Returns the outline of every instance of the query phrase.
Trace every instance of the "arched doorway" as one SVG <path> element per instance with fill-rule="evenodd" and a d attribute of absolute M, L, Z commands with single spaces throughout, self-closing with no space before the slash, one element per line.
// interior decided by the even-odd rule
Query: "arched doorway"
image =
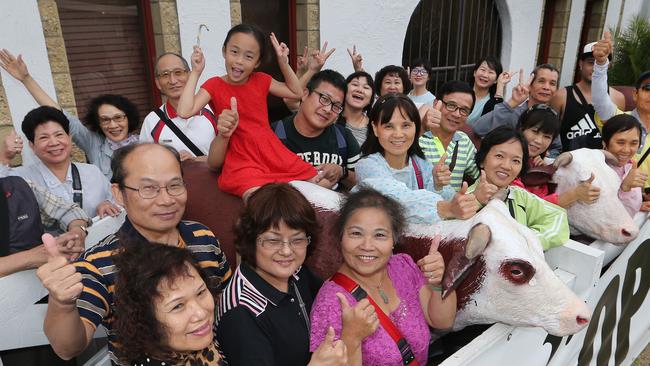
<path fill-rule="evenodd" d="M 471 80 L 471 72 L 475 62 L 481 57 L 487 55 L 492 55 L 499 59 L 501 51 L 502 27 L 495 0 L 421 0 L 414 10 L 409 23 L 404 41 L 404 48 L 402 60 L 403 65 L 408 65 L 413 61 L 421 57 L 429 60 L 433 69 L 429 89 L 434 92 L 448 80 Z"/>

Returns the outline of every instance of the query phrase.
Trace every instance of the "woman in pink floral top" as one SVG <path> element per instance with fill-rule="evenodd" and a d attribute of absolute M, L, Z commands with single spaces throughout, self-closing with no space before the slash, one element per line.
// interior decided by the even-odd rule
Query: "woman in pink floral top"
<path fill-rule="evenodd" d="M 338 271 L 358 283 L 389 318 L 409 344 L 415 358 L 420 365 L 426 365 L 430 337 L 429 326 L 440 329 L 449 328 L 453 325 L 456 312 L 456 295 L 453 291 L 446 299 L 442 299 L 440 285 L 444 271 L 444 260 L 437 250 L 438 240 L 433 243 L 429 254 L 416 263 L 406 254 L 393 255 L 393 249 L 404 225 L 403 208 L 395 201 L 367 187 L 351 195 L 341 210 L 338 225 L 344 262 Z M 321 287 L 312 307 L 310 345 L 311 350 L 316 350 L 325 337 L 328 327 L 333 327 L 337 338 L 341 338 L 346 344 L 351 365 L 402 365 L 402 357 L 396 344 L 381 324 L 374 329 L 352 334 L 341 333 L 342 319 L 369 313 L 372 318 L 377 316 L 366 298 L 359 302 L 344 288 L 330 280 Z"/>
<path fill-rule="evenodd" d="M 641 170 L 637 169 L 636 163 L 632 159 L 635 155 L 639 147 L 641 139 L 641 128 L 640 124 L 636 118 L 630 115 L 623 114 L 610 118 L 602 128 L 602 136 L 604 148 L 615 156 L 619 162 L 618 166 L 611 166 L 622 180 L 618 196 L 632 218 L 640 211 L 650 211 L 650 202 L 642 202 L 642 189 L 648 177 L 647 174 Z"/>

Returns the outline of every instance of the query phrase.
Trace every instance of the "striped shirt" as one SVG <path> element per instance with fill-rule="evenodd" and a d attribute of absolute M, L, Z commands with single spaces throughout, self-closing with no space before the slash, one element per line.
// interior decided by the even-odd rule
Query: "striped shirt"
<path fill-rule="evenodd" d="M 111 326 L 116 315 L 114 297 L 116 268 L 111 257 L 122 249 L 120 239 L 129 238 L 139 238 L 146 241 L 133 226 L 127 217 L 124 223 L 117 233 L 110 235 L 85 252 L 82 257 L 75 262 L 75 267 L 82 275 L 82 281 L 84 288 L 77 302 L 77 306 L 81 319 L 95 328 L 101 324 L 107 330 L 109 345 L 109 357 L 114 365 L 121 365 L 113 351 L 118 341 L 118 338 Z M 198 264 L 205 269 L 210 277 L 224 281 L 230 277 L 231 273 L 229 265 L 217 239 L 207 227 L 199 223 L 190 221 L 181 221 L 177 227 L 181 238 L 179 246 L 190 250 Z"/>
<path fill-rule="evenodd" d="M 288 278 L 288 292 L 280 291 L 259 275 L 254 269 L 243 262 L 237 269 L 221 295 L 217 317 L 217 341 L 229 364 L 236 365 L 306 365 L 310 359 L 308 318 L 315 296 L 323 282 L 303 266 L 297 272 Z"/>
<path fill-rule="evenodd" d="M 434 136 L 429 130 L 419 138 L 419 143 L 424 153 L 427 160 L 434 166 L 436 165 L 444 153 L 448 153 L 445 162 L 447 165 L 451 165 L 454 149 L 458 146 L 457 155 L 454 168 L 452 169 L 451 185 L 456 192 L 461 188 L 464 175 L 467 175 L 475 179 L 479 178 L 480 172 L 476 165 L 475 160 L 476 149 L 468 135 L 461 131 L 456 131 L 446 150 L 439 138 Z"/>

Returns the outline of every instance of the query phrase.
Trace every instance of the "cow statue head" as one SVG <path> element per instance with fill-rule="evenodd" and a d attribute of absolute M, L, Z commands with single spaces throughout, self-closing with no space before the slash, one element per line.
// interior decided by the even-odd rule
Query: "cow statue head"
<path fill-rule="evenodd" d="M 635 239 L 639 232 L 638 228 L 619 199 L 618 194 L 621 183 L 621 179 L 609 165 L 617 164 L 616 158 L 607 151 L 582 148 L 574 151 L 562 153 L 556 160 L 557 169 L 552 179 L 557 185 L 556 192 L 561 194 L 575 187 L 582 182 L 594 175 L 594 179 L 591 184 L 600 188 L 600 195 L 598 200 L 592 204 L 577 202 L 567 209 L 568 218 L 572 234 L 583 233 L 593 238 L 616 244 L 625 244 Z"/>
<path fill-rule="evenodd" d="M 453 330 L 459 330 L 471 324 L 487 324 L 498 322 L 519 326 L 541 327 L 553 335 L 562 336 L 575 333 L 585 327 L 591 316 L 591 311 L 568 287 L 558 279 L 545 261 L 541 244 L 534 232 L 512 219 L 504 203 L 498 200 L 493 200 L 470 220 L 448 220 L 439 225 L 410 225 L 400 240 L 397 250 L 410 254 L 415 261 L 427 254 L 431 241 L 435 234 L 441 233 L 442 239 L 439 249 L 447 265 L 443 282 L 448 289 L 455 288 L 458 298 L 458 311 Z M 341 198 L 339 194 L 306 182 L 292 182 L 317 209 L 319 220 L 324 227 L 306 264 L 324 279 L 331 276 L 341 264 L 340 239 L 330 225 L 336 220 Z"/>

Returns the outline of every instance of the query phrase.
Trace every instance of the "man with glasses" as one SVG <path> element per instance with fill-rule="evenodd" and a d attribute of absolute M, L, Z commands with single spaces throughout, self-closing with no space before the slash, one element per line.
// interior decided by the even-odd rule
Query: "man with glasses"
<path fill-rule="evenodd" d="M 114 303 L 115 269 L 111 256 L 126 245 L 136 245 L 144 241 L 187 248 L 212 279 L 224 283 L 230 276 L 231 272 L 227 261 L 214 234 L 205 226 L 199 223 L 181 220 L 185 209 L 187 194 L 181 171 L 179 155 L 172 148 L 149 143 L 123 147 L 115 152 L 112 163 L 113 174 L 112 191 L 117 201 L 126 209 L 127 218 L 117 233 L 110 235 L 88 250 L 73 265 L 56 255 L 51 255 L 47 263 L 39 268 L 38 275 L 50 294 L 44 330 L 55 352 L 63 359 L 69 359 L 78 355 L 88 346 L 97 327 L 101 324 L 108 330 L 109 356 L 113 364 L 121 364 L 113 352 L 120 336 L 110 331 L 114 318 Z"/>
<path fill-rule="evenodd" d="M 353 170 L 360 157 L 360 147 L 350 131 L 339 125 L 334 124 L 343 108 L 347 86 L 342 75 L 332 70 L 322 70 L 314 75 L 309 81 L 302 97 L 300 107 L 295 114 L 273 124 L 273 129 L 285 146 L 309 163 L 316 167 L 319 173 L 319 179 L 324 179 L 329 182 L 332 189 L 340 182 L 350 189 L 356 183 Z"/>
<path fill-rule="evenodd" d="M 608 94 L 607 72 L 609 63 L 608 57 L 612 51 L 612 42 L 610 32 L 605 32 L 604 38 L 597 42 L 593 47 L 593 54 L 596 61 L 595 62 L 592 78 L 592 97 L 594 108 L 597 114 L 596 119 L 597 123 L 605 122 L 615 115 L 623 113 L 610 98 Z M 648 132 L 650 129 L 650 70 L 646 70 L 639 75 L 635 84 L 635 89 L 633 97 L 636 108 L 628 113 L 635 117 L 639 121 L 642 128 L 642 134 L 639 149 L 634 159 L 637 163 L 640 170 L 650 174 L 650 140 Z M 650 200 L 650 178 L 645 182 L 644 191 L 644 200 Z"/>
<path fill-rule="evenodd" d="M 497 127 L 503 125 L 507 125 L 516 128 L 519 117 L 528 109 L 537 104 L 549 104 L 558 89 L 559 71 L 553 64 L 541 64 L 534 69 L 527 81 L 524 80 L 524 74 L 523 69 L 520 69 L 519 76 L 519 83 L 513 88 L 511 98 L 507 101 L 495 105 L 494 110 L 480 117 L 475 123 L 473 127 L 473 131 L 477 136 L 482 137 Z M 548 153 L 548 157 L 554 157 L 560 154 L 562 145 L 558 136 L 552 143 Z"/>
<path fill-rule="evenodd" d="M 469 181 L 477 179 L 480 174 L 474 159 L 476 150 L 469 136 L 460 130 L 465 124 L 467 119 L 473 108 L 475 101 L 475 95 L 473 89 L 468 83 L 461 81 L 451 81 L 444 84 L 439 91 L 439 99 L 442 103 L 440 126 L 435 132 L 427 131 L 419 138 L 419 143 L 428 161 L 433 165 L 436 172 L 451 171 L 451 180 L 450 184 L 457 192 L 461 187 L 465 176 Z"/>
<path fill-rule="evenodd" d="M 207 107 L 202 109 L 200 113 L 188 119 L 181 118 L 176 111 L 177 106 L 184 87 L 188 79 L 190 69 L 186 60 L 181 56 L 175 53 L 167 52 L 158 57 L 155 66 L 155 82 L 162 95 L 166 97 L 166 101 L 159 109 L 148 114 L 142 125 L 140 135 L 140 142 L 155 142 L 171 146 L 178 150 L 182 160 L 194 158 L 206 160 L 211 143 L 217 133 L 217 119 Z"/>

